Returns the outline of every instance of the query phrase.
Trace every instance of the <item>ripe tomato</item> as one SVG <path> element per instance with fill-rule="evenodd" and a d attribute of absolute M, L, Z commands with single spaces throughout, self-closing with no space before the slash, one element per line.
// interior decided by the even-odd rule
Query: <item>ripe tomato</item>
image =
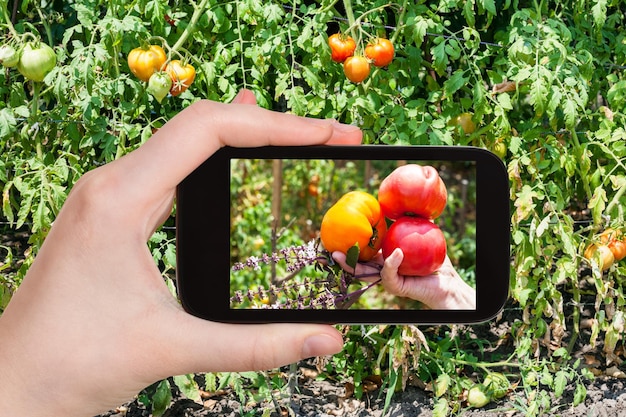
<path fill-rule="evenodd" d="M 170 92 L 173 96 L 177 96 L 186 90 L 194 81 L 196 73 L 195 69 L 192 65 L 183 63 L 179 60 L 171 60 L 166 67 L 166 72 L 169 74 L 172 81 Z"/>
<path fill-rule="evenodd" d="M 438 217 L 444 210 L 447 200 L 447 189 L 436 169 L 431 166 L 423 166 L 416 164 L 407 164 L 397 168 L 382 181 L 379 188 L 378 199 L 385 216 L 393 220 L 406 216 L 419 216 L 431 219 Z"/>
<path fill-rule="evenodd" d="M 22 48 L 17 67 L 18 71 L 26 78 L 40 83 L 45 77 L 56 65 L 56 55 L 53 49 L 49 46 L 41 42 L 29 42 Z"/>
<path fill-rule="evenodd" d="M 374 196 L 362 191 L 352 191 L 342 196 L 325 214 L 322 220 L 320 236 L 324 248 L 330 252 L 339 251 L 345 253 L 356 244 L 359 248 L 359 261 L 365 261 L 369 260 L 378 253 L 387 229 L 386 223 L 378 202 Z"/>
<path fill-rule="evenodd" d="M 609 228 L 603 232 L 600 236 L 600 243 L 606 245 L 610 249 L 614 256 L 614 260 L 617 262 L 620 261 L 626 257 L 626 242 L 624 241 L 620 231 Z"/>
<path fill-rule="evenodd" d="M 438 270 L 444 262 L 447 250 L 445 238 L 438 226 L 431 221 L 423 217 L 400 217 L 389 228 L 382 242 L 382 254 L 385 259 L 398 247 L 402 250 L 404 257 L 398 271 L 399 275 L 412 276 L 427 276 Z"/>
<path fill-rule="evenodd" d="M 383 67 L 389 65 L 393 60 L 395 51 L 392 42 L 387 39 L 383 38 L 377 38 L 376 40 L 368 44 L 365 49 L 365 56 L 372 60 L 373 64 L 378 67 Z"/>
<path fill-rule="evenodd" d="M 328 43 L 331 50 L 331 59 L 336 62 L 342 63 L 349 57 L 353 55 L 356 48 L 356 44 L 354 40 L 351 36 L 338 33 L 331 35 L 328 39 Z"/>
<path fill-rule="evenodd" d="M 343 64 L 344 73 L 349 80 L 355 83 L 359 83 L 366 79 L 369 75 L 370 71 L 370 65 L 366 58 L 362 56 L 351 56 L 346 59 Z"/>
<path fill-rule="evenodd" d="M 128 56 L 128 64 L 131 71 L 136 77 L 145 82 L 148 82 L 153 73 L 157 71 L 162 70 L 167 59 L 166 53 L 160 45 L 151 45 L 147 48 L 139 47 L 132 50 Z"/>
<path fill-rule="evenodd" d="M 472 113 L 464 112 L 451 119 L 447 125 L 454 126 L 458 129 L 462 130 L 463 133 L 468 135 L 472 133 L 476 130 L 476 125 L 472 119 Z"/>
<path fill-rule="evenodd" d="M 607 245 L 603 244 L 597 245 L 593 243 L 586 248 L 584 253 L 584 257 L 589 261 L 596 259 L 599 263 L 599 265 L 603 271 L 607 270 L 614 264 L 615 258 L 612 252 Z"/>

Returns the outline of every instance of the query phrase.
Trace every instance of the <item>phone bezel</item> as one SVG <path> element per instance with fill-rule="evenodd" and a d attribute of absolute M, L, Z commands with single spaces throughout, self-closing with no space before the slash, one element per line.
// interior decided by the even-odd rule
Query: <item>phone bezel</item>
<path fill-rule="evenodd" d="M 483 148 L 458 146 L 407 146 L 362 145 L 358 146 L 314 146 L 239 148 L 223 147 L 178 185 L 176 200 L 177 291 L 183 308 L 193 315 L 214 321 L 240 323 L 297 322 L 358 324 L 415 324 L 474 323 L 486 321 L 499 313 L 508 297 L 510 266 L 510 212 L 509 185 L 506 167 L 499 157 Z M 474 161 L 476 165 L 476 284 L 477 308 L 473 310 L 309 310 L 265 309 L 230 309 L 230 160 L 243 158 L 258 159 L 418 160 L 423 161 Z"/>

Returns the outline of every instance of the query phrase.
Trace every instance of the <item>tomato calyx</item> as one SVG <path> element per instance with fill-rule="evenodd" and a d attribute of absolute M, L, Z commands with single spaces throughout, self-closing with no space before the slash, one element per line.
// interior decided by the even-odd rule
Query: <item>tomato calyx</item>
<path fill-rule="evenodd" d="M 195 79 L 196 73 L 195 68 L 190 64 L 184 61 L 178 60 L 170 60 L 165 67 L 165 71 L 170 76 L 172 83 L 170 90 L 170 94 L 173 96 L 178 96 L 189 88 Z"/>

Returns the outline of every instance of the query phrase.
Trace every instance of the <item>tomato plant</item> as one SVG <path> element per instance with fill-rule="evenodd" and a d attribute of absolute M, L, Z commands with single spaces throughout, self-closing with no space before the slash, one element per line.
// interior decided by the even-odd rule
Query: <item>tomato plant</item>
<path fill-rule="evenodd" d="M 352 191 L 342 196 L 325 214 L 322 220 L 320 231 L 320 238 L 326 250 L 330 252 L 339 251 L 345 253 L 356 244 L 359 249 L 359 260 L 366 261 L 372 258 L 379 251 L 387 229 L 386 223 L 378 202 L 374 196 L 362 191 Z"/>
<path fill-rule="evenodd" d="M 328 43 L 331 50 L 331 59 L 338 63 L 342 63 L 349 57 L 353 55 L 356 48 L 356 44 L 354 40 L 351 36 L 339 33 L 335 33 L 328 38 Z"/>
<path fill-rule="evenodd" d="M 416 164 L 407 164 L 397 168 L 382 181 L 379 188 L 378 199 L 384 214 L 390 219 L 394 220 L 404 216 L 419 216 L 431 219 L 438 217 L 444 210 L 447 200 L 447 192 L 445 184 L 439 175 L 436 169 L 431 166 L 424 166 Z"/>
<path fill-rule="evenodd" d="M 404 257 L 398 271 L 399 275 L 410 276 L 427 276 L 438 270 L 444 262 L 446 254 L 446 240 L 440 228 L 431 221 L 423 217 L 400 217 L 390 227 L 383 239 L 382 246 L 382 254 L 385 259 L 398 247 L 402 250 Z"/>
<path fill-rule="evenodd" d="M 163 48 L 158 45 L 151 45 L 147 47 L 138 47 L 133 49 L 128 55 L 128 64 L 131 71 L 136 77 L 145 82 L 149 81 L 151 76 L 157 71 L 162 70 L 167 60 L 167 56 Z"/>
<path fill-rule="evenodd" d="M 180 60 L 172 60 L 167 65 L 165 70 L 170 76 L 172 83 L 170 90 L 171 96 L 177 96 L 188 89 L 195 79 L 196 73 L 195 68 L 190 64 L 181 62 Z"/>
<path fill-rule="evenodd" d="M 369 76 L 370 72 L 370 65 L 366 58 L 362 56 L 350 56 L 344 61 L 343 65 L 344 73 L 347 78 L 354 83 L 359 83 L 365 80 Z"/>
<path fill-rule="evenodd" d="M 26 78 L 33 81 L 42 82 L 45 77 L 56 65 L 56 55 L 53 49 L 44 43 L 36 41 L 32 41 L 27 43 L 22 47 L 17 67 L 18 71 Z"/>
<path fill-rule="evenodd" d="M 390 64 L 393 60 L 395 52 L 394 46 L 390 40 L 383 38 L 377 38 L 368 44 L 365 49 L 365 56 L 370 59 L 375 66 L 380 67 L 384 67 Z"/>

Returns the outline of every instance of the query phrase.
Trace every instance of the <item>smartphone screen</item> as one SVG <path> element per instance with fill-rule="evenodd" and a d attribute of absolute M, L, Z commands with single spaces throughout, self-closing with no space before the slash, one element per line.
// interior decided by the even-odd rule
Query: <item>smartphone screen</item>
<path fill-rule="evenodd" d="M 205 162 L 179 185 L 177 193 L 177 286 L 181 304 L 190 313 L 211 320 L 248 323 L 263 322 L 380 323 L 472 323 L 487 320 L 499 312 L 508 296 L 510 253 L 509 181 L 505 166 L 497 156 L 483 149 L 468 147 L 437 147 L 364 145 L 346 146 L 223 148 Z M 398 231 L 403 220 L 382 215 L 385 231 L 380 230 L 381 222 L 359 223 L 361 212 L 335 215 L 333 227 L 322 230 L 326 215 L 347 194 L 367 194 L 377 202 L 381 185 L 396 169 L 407 166 L 427 167 L 441 179 L 446 193 L 445 205 L 431 218 L 421 219 L 422 214 L 408 213 L 405 217 L 420 218 L 420 225 L 428 228 L 429 239 L 401 246 Z M 388 255 L 385 247 L 400 246 L 405 258 L 433 270 L 413 276 L 383 266 Z M 463 295 L 463 302 L 437 302 L 432 293 L 438 286 L 449 290 L 451 277 L 456 293 Z M 354 233 L 369 234 L 373 239 L 354 245 Z M 328 251 L 329 242 L 346 242 L 345 250 Z M 360 257 L 367 249 L 374 253 L 366 259 Z M 428 196 L 420 196 L 420 204 L 429 202 Z"/>
<path fill-rule="evenodd" d="M 402 295 L 389 292 L 382 283 L 378 269 L 383 263 L 382 253 L 369 261 L 371 271 L 359 273 L 349 268 L 332 268 L 334 260 L 320 239 L 320 227 L 328 209 L 347 193 L 357 190 L 377 197 L 381 182 L 399 167 L 406 166 L 433 167 L 443 182 L 448 197 L 443 212 L 432 220 L 445 237 L 435 255 L 446 256 L 463 284 L 470 302 L 445 304 L 446 309 L 476 309 L 476 161 L 337 159 L 234 159 L 230 160 L 230 252 L 231 256 L 230 285 L 230 309 L 349 309 L 364 310 L 399 309 L 416 310 L 433 308 L 420 299 L 423 291 Z M 364 222 L 354 222 L 354 229 L 328 230 L 331 238 L 349 241 L 351 232 L 360 233 L 359 227 L 364 226 L 366 233 L 373 233 Z M 433 277 L 400 277 L 408 285 L 433 286 Z M 432 276 L 442 275 L 440 262 L 425 260 L 426 266 L 434 270 Z M 414 256 L 420 256 L 425 249 L 417 248 Z M 338 216 L 351 216 L 351 212 L 338 212 Z M 383 218 L 389 228 L 395 222 Z M 444 303 L 436 299 L 435 307 Z M 386 234 L 376 238 L 386 239 Z"/>

